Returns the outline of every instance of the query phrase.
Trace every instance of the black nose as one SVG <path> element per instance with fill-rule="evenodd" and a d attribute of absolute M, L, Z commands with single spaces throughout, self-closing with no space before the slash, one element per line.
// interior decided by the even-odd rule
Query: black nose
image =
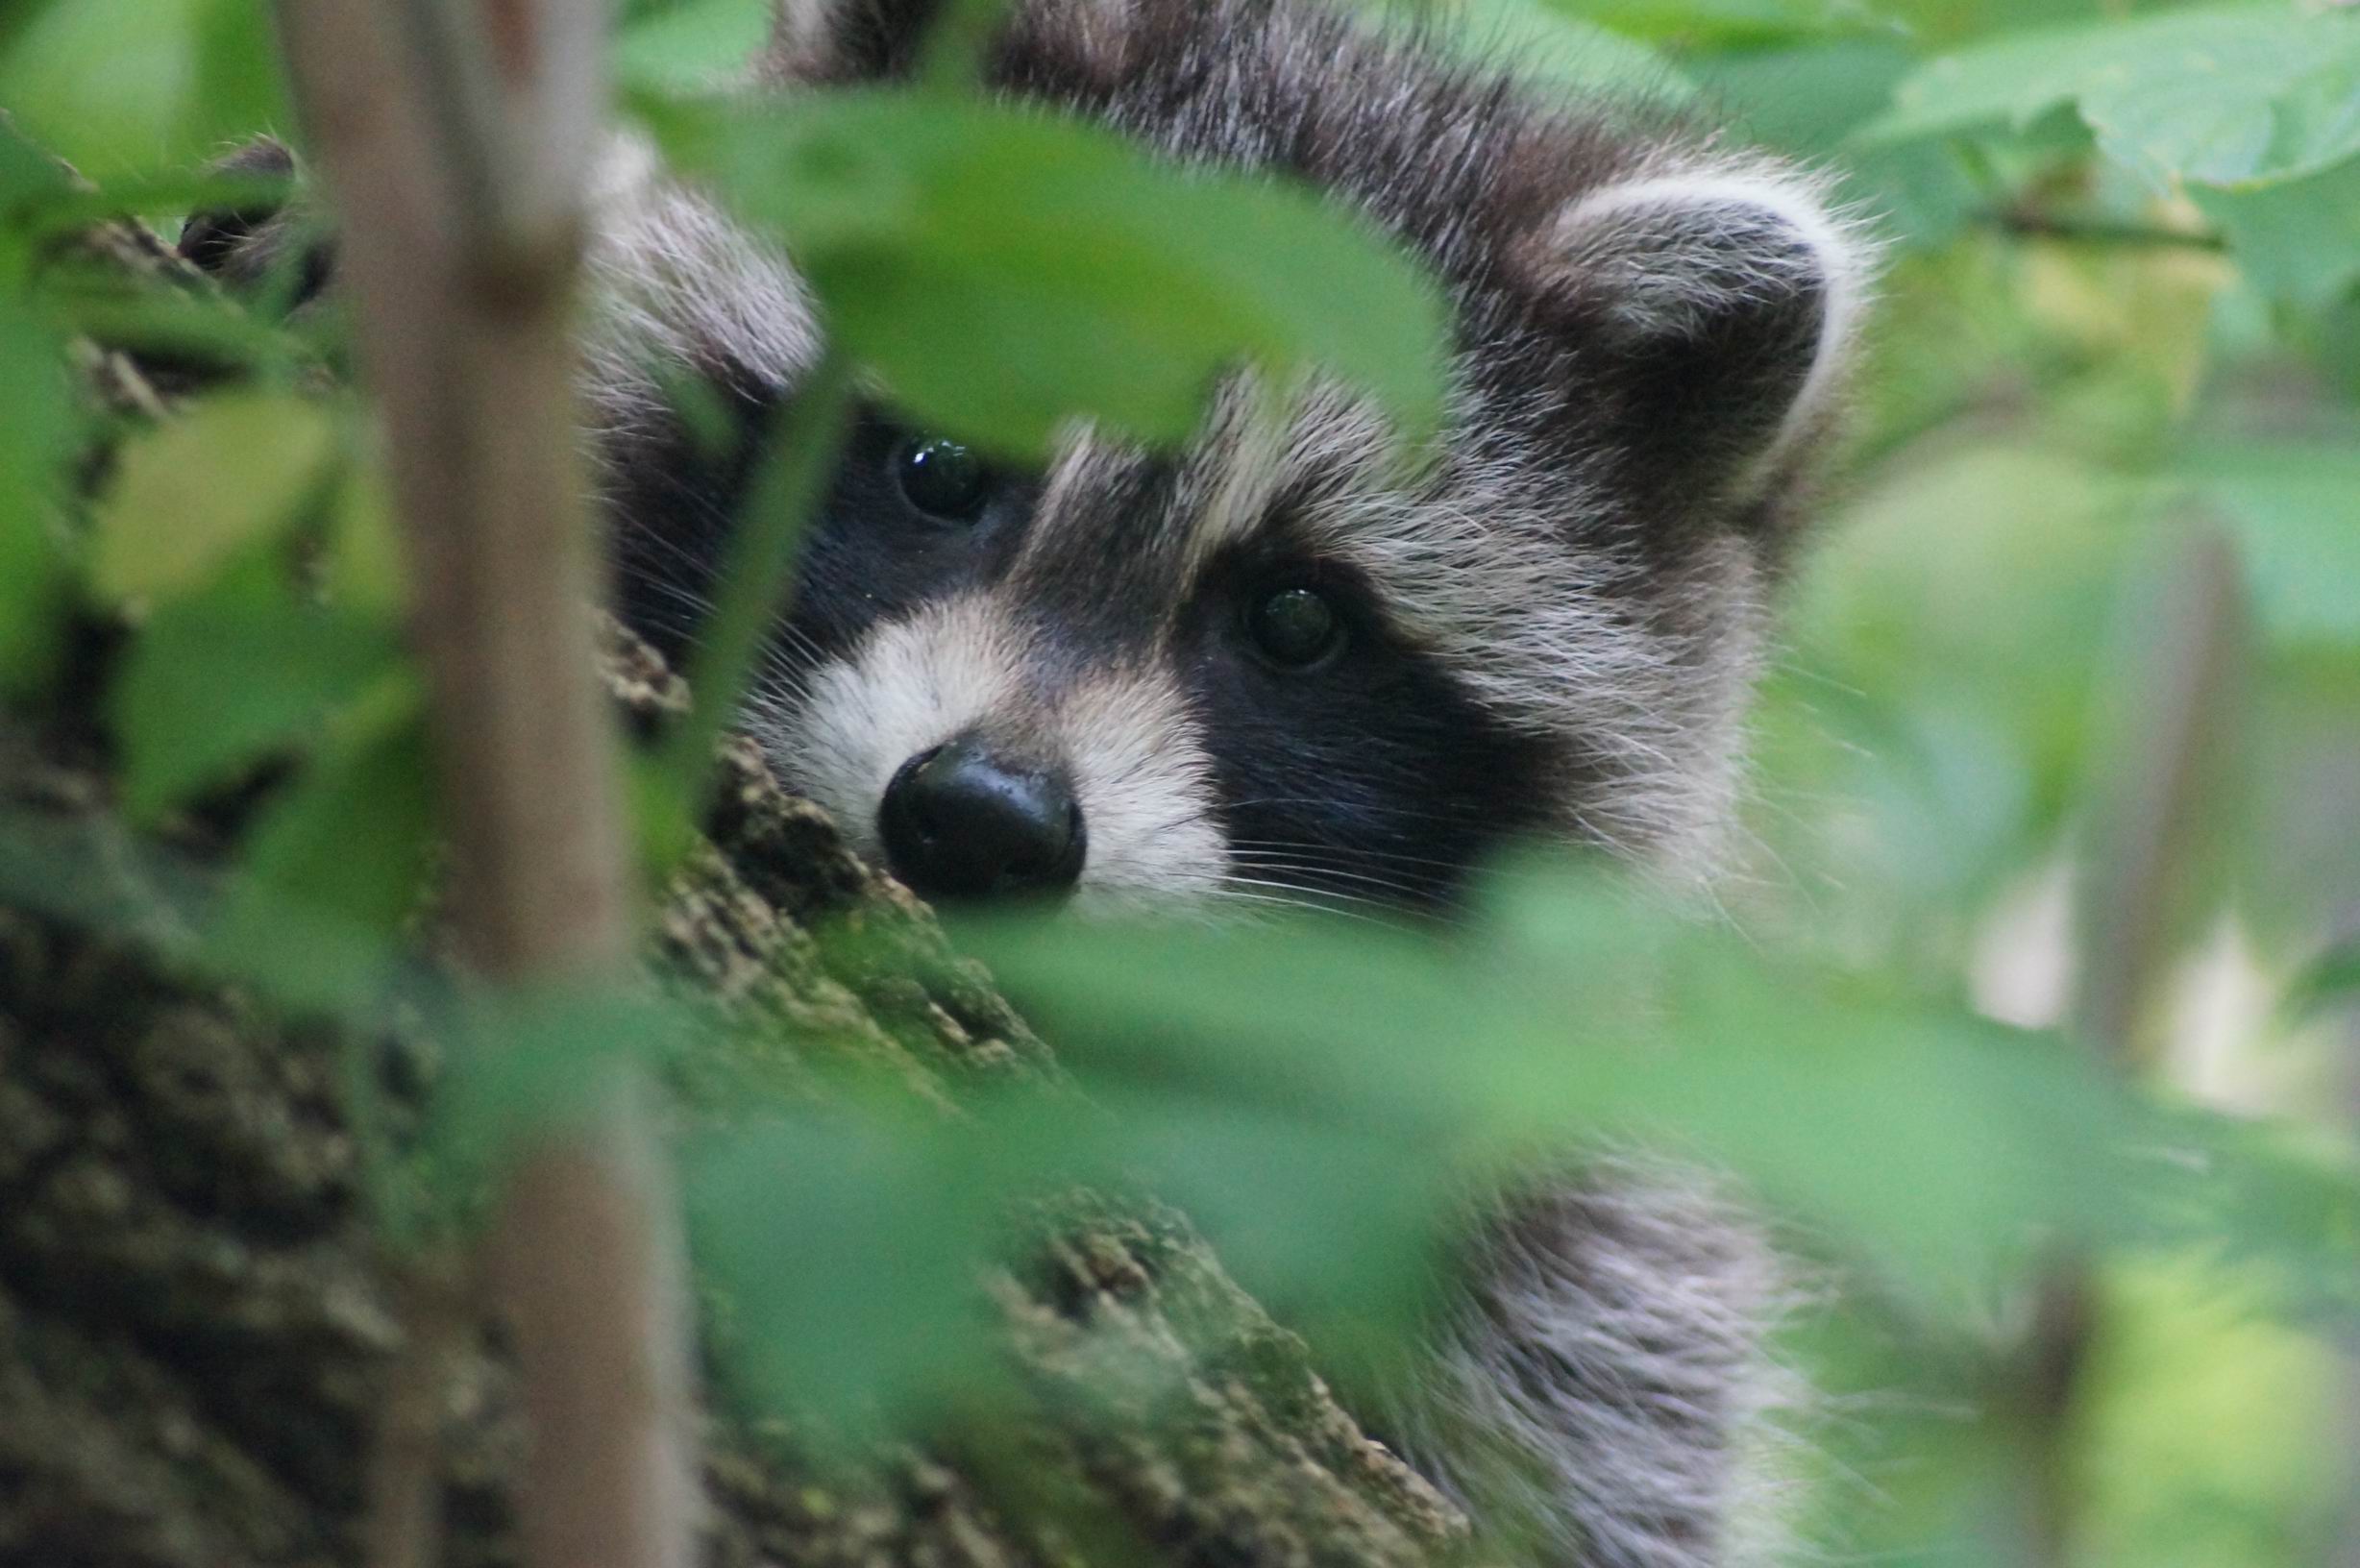
<path fill-rule="evenodd" d="M 893 871 L 919 894 L 937 898 L 1062 894 L 1076 883 L 1086 855 L 1082 814 L 1069 785 L 1052 772 L 1011 765 L 974 737 L 961 737 L 907 760 L 889 783 L 879 808 L 879 830 Z"/>

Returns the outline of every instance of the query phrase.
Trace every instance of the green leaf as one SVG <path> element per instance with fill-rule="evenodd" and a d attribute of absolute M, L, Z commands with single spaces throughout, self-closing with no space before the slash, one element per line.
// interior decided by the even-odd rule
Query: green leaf
<path fill-rule="evenodd" d="M 2192 489 L 2221 510 L 2236 534 L 2262 628 L 2279 646 L 2319 643 L 2348 649 L 2360 648 L 2360 450 L 2352 446 L 2259 441 L 2198 449 L 2175 467 L 2172 483 Z"/>
<path fill-rule="evenodd" d="M 402 616 L 407 601 L 401 540 L 385 475 L 373 463 L 352 463 L 344 474 L 328 534 L 323 586 L 331 602 L 356 615 L 390 625 Z"/>
<path fill-rule="evenodd" d="M 1872 24 L 1872 13 L 1865 5 L 1839 0 L 1557 0 L 1586 20 L 1623 35 L 1690 50 L 1734 51 L 1768 47 Z"/>
<path fill-rule="evenodd" d="M 2360 280 L 2360 158 L 2309 176 L 2255 188 L 2228 190 L 2199 187 L 2191 193 L 2200 208 L 2225 232 L 2246 275 L 2258 289 L 2314 310 L 2349 294 Z"/>
<path fill-rule="evenodd" d="M 469 997 L 455 1022 L 447 1074 L 436 1088 L 421 1140 L 422 1153 L 471 1187 L 489 1181 L 520 1146 L 553 1132 L 575 1129 L 607 1111 L 619 1082 L 675 1060 L 701 1021 L 681 1002 L 644 990 L 599 985 Z"/>
<path fill-rule="evenodd" d="M 2274 0 L 2253 0 L 2092 24 L 2015 31 L 1930 61 L 1896 86 L 1892 111 L 1860 134 L 1867 142 L 2025 126 L 2054 108 L 2074 105 L 2107 155 L 2162 189 L 2181 181 L 2228 187 L 2259 185 L 2313 174 L 2360 152 L 2360 17 L 2346 12 L 2309 12 Z"/>
<path fill-rule="evenodd" d="M 18 688 L 44 669 L 54 649 L 64 601 L 65 567 L 55 529 L 57 511 L 65 490 L 65 469 L 79 429 L 64 366 L 63 344 L 12 296 L 0 294 L 0 689 Z"/>
<path fill-rule="evenodd" d="M 1693 104 L 1697 87 L 1654 48 L 1594 23 L 1573 6 L 1552 5 L 1546 0 L 1446 0 L 1435 6 L 1413 9 L 1391 0 L 1379 0 L 1369 9 L 1379 24 L 1398 24 L 1415 37 L 1436 37 L 1471 64 L 1507 71 L 1571 98 L 1601 97 L 1669 104 Z"/>
<path fill-rule="evenodd" d="M 2117 1162 L 2127 1113 L 2079 1051 L 1794 965 L 1771 963 L 1724 932 L 1689 929 L 1594 892 L 1567 897 L 1543 881 L 1513 915 L 1478 931 L 1463 952 L 1420 939 L 1314 925 L 1246 931 L 1160 927 L 981 931 L 985 956 L 1089 1089 L 1108 1076 L 1316 1113 L 1384 1136 L 1412 1160 L 1529 1159 L 1600 1135 L 1703 1152 L 1861 1248 L 1895 1284 L 1931 1294 L 1987 1280 L 2031 1227 L 2119 1227 L 2130 1197 Z"/>
<path fill-rule="evenodd" d="M 1951 149 L 1931 141 L 1846 148 L 1846 138 L 1883 110 L 1897 83 L 1917 59 L 1900 40 L 1886 37 L 1842 36 L 1783 47 L 1708 57 L 1689 63 L 1689 71 L 1744 135 L 1788 152 L 1836 160 L 1845 197 L 1875 215 L 1878 232 L 1916 247 L 1931 247 L 1951 239 L 1987 199 L 1964 174 Z"/>
<path fill-rule="evenodd" d="M 326 476 L 335 447 L 332 419 L 318 404 L 288 396 L 242 393 L 209 399 L 125 444 L 118 457 L 118 470 L 95 510 L 92 585 L 105 598 L 116 600 L 165 597 L 193 590 L 249 546 L 275 536 L 296 522 Z"/>
<path fill-rule="evenodd" d="M 234 573 L 205 592 L 167 601 L 138 631 L 109 699 L 125 754 L 121 777 L 124 809 L 135 820 L 149 820 L 200 788 L 228 781 L 258 762 L 316 738 L 327 717 L 400 669 L 398 642 L 385 625 L 302 604 L 278 580 L 278 571 Z"/>
<path fill-rule="evenodd" d="M 32 0 L 0 37 L 0 98 L 32 137 L 102 183 L 122 175 L 188 166 L 217 156 L 231 143 L 288 122 L 266 7 L 254 0 Z"/>
<path fill-rule="evenodd" d="M 29 140 L 10 118 L 0 114 L 0 281 L 13 286 L 33 249 L 24 219 L 27 213 L 45 204 L 75 194 L 76 186 L 69 172 L 54 157 Z"/>
<path fill-rule="evenodd" d="M 1138 1186 L 1180 1210 L 1217 1248 L 1224 1264 L 1255 1297 L 1294 1320 L 1321 1319 L 1320 1344 L 1333 1350 L 1336 1332 L 1406 1331 L 1438 1274 L 1436 1247 L 1448 1224 L 1463 1219 L 1463 1167 L 1448 1145 L 1413 1152 L 1387 1128 L 1373 1128 L 1317 1108 L 1277 1107 L 1214 1094 L 1173 1092 L 1173 1086 L 1100 1083 L 1094 1083 L 1091 1104 L 1121 1115 L 1120 1164 Z"/>
<path fill-rule="evenodd" d="M 822 1419 L 903 1418 L 978 1377 L 990 1364 L 977 1272 L 985 1260 L 980 1241 L 1007 1218 L 1003 1206 L 1017 1195 L 1006 1177 L 989 1168 L 990 1145 L 936 1128 L 898 1127 L 884 1119 L 808 1116 L 713 1134 L 685 1150 L 681 1172 L 693 1255 L 723 1303 L 721 1350 L 771 1409 Z"/>
<path fill-rule="evenodd" d="M 630 18 L 615 41 L 614 67 L 625 82 L 644 87 L 699 88 L 743 71 L 755 57 L 767 36 L 773 8 L 771 0 L 683 0 L 679 3 L 650 8 Z"/>
<path fill-rule="evenodd" d="M 1419 272 L 1360 223 L 1277 183 L 1160 165 L 1111 133 L 1017 107 L 866 91 L 812 94 L 765 114 L 712 121 L 677 151 L 722 185 L 745 215 L 780 234 L 825 306 L 829 326 L 919 419 L 1009 455 L 1039 457 L 1063 421 L 1088 415 L 1149 442 L 1177 443 L 1190 433 L 1217 377 L 1244 361 L 1283 375 L 1310 365 L 1337 374 L 1372 397 L 1413 442 L 1439 427 L 1448 333 L 1439 297 Z"/>
<path fill-rule="evenodd" d="M 1901 41 L 1883 37 L 1843 37 L 1710 58 L 1691 67 L 1696 75 L 1739 119 L 1747 134 L 1796 151 L 1824 152 L 1835 149 L 1846 135 L 1885 110 L 1894 86 L 1912 67 L 1915 58 Z"/>
<path fill-rule="evenodd" d="M 136 360 L 155 359 L 251 373 L 255 380 L 275 380 L 283 385 L 293 369 L 317 365 L 318 355 L 299 332 L 262 321 L 228 297 L 123 287 L 117 279 L 103 279 L 95 288 L 62 295 L 55 301 L 62 325 L 101 346 L 125 351 Z"/>
<path fill-rule="evenodd" d="M 234 879 L 206 941 L 212 962 L 258 979 L 294 1006 L 345 1008 L 386 971 L 400 928 L 419 906 L 434 845 L 435 815 L 422 706 L 414 690 L 313 760 L 251 832 Z"/>
<path fill-rule="evenodd" d="M 2303 1013 L 2348 1007 L 2360 1000 L 2360 938 L 2335 946 L 2310 963 L 2288 988 L 2287 1002 L 2294 1011 Z"/>

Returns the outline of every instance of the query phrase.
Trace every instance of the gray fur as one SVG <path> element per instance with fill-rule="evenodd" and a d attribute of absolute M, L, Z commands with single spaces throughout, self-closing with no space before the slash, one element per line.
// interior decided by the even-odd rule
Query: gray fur
<path fill-rule="evenodd" d="M 1384 430 L 1346 397 L 1324 396 L 1265 444 L 1258 496 L 1292 488 L 1316 546 L 1372 581 L 1391 625 L 1500 725 L 1554 748 L 1556 784 L 1524 825 L 1598 845 L 1679 880 L 1708 875 L 1733 811 L 1744 701 L 1760 658 L 1767 603 L 1847 358 L 1866 257 L 1809 175 L 1628 109 L 1542 110 L 1501 87 L 1376 44 L 1313 7 L 1255 0 L 1038 0 L 1020 8 L 1001 67 L 1011 88 L 1102 119 L 1184 160 L 1275 168 L 1321 184 L 1404 235 L 1449 284 L 1461 313 L 1457 433 L 1441 470 L 1413 490 L 1392 482 Z M 625 420 L 647 399 L 636 357 L 731 366 L 768 385 L 790 388 L 818 333 L 789 268 L 754 268 L 701 204 L 654 182 L 618 207 L 601 243 L 600 407 Z M 1728 357 L 1774 367 L 1733 371 L 1693 429 L 1648 418 L 1609 371 L 1784 296 L 1806 300 L 1792 341 Z M 766 78 L 785 88 L 898 69 L 921 8 L 906 0 L 787 5 Z M 1233 477 L 1246 420 L 1218 418 L 1182 461 L 1198 503 L 1125 520 L 1142 571 L 1166 538 L 1178 561 L 1242 525 L 1212 501 Z M 1069 559 L 1069 536 L 1107 526 L 1089 499 L 1113 489 L 1131 454 L 1081 433 L 1048 474 L 1052 498 L 1033 524 L 1032 553 Z M 799 713 L 782 702 L 774 750 L 783 769 L 865 837 L 870 804 L 799 770 Z M 1635 458 L 1615 421 L 1638 420 L 1679 453 Z M 1034 608 L 1020 582 L 995 586 L 991 611 L 1016 625 Z M 1141 600 L 1177 606 L 1192 590 L 1184 570 Z M 1052 720 L 1059 694 L 1028 685 Z"/>
<path fill-rule="evenodd" d="M 1471 1285 L 1446 1321 L 1430 1368 L 1389 1410 L 1414 1457 L 1462 1498 L 1490 1531 L 1556 1568 L 1766 1568 L 1784 1544 L 1779 1462 L 1796 1395 L 1791 1379 L 1763 1357 L 1761 1340 L 1790 1294 L 1776 1259 L 1744 1214 L 1693 1177 L 1656 1164 L 1609 1161 L 1515 1202 L 1481 1231 L 1467 1273 Z"/>

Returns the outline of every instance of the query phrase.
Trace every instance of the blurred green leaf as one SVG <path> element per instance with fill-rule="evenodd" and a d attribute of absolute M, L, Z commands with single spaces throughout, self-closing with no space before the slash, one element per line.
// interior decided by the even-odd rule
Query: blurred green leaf
<path fill-rule="evenodd" d="M 2096 464 L 2022 441 L 1950 443 L 1896 469 L 1843 515 L 1788 606 L 1797 665 L 1770 687 L 1761 722 L 1770 789 L 1809 794 L 1813 804 L 1777 826 L 1780 851 L 1814 875 L 1841 881 L 1846 894 L 1808 916 L 1890 957 L 1898 943 L 1954 940 L 1979 899 L 2050 851 L 2086 774 L 2094 681 L 2152 502 L 2151 485 Z"/>
<path fill-rule="evenodd" d="M 1895 87 L 1893 110 L 1859 134 L 1866 142 L 2028 125 L 2053 107 L 2074 104 L 2107 154 L 2163 189 L 2182 181 L 2229 187 L 2265 184 L 2315 173 L 2360 152 L 2360 17 L 2342 11 L 2306 11 L 2277 0 L 2254 0 L 2085 24 L 2012 31 L 1928 62 Z"/>
<path fill-rule="evenodd" d="M 2183 1255 L 2124 1262 L 2106 1269 L 2101 1282 L 2105 1326 L 2090 1346 L 2091 1362 L 2078 1383 L 2077 1470 L 2089 1490 L 2084 1517 L 2094 1561 L 2148 1568 L 2201 1568 L 2325 1562 L 2309 1545 L 2329 1535 L 2344 1455 L 2333 1396 L 2340 1370 L 2332 1344 L 2274 1319 L 2267 1293 L 2246 1276 Z"/>
<path fill-rule="evenodd" d="M 347 465 L 328 531 L 323 588 L 330 602 L 352 615 L 389 624 L 401 617 L 407 601 L 402 547 L 386 477 L 375 463 L 361 461 Z"/>
<path fill-rule="evenodd" d="M 1900 39 L 1882 36 L 1841 36 L 1786 46 L 1706 57 L 1690 62 L 1689 71 L 1749 135 L 1788 152 L 1828 159 L 1842 178 L 1842 195 L 1860 208 L 1881 237 L 1921 248 L 1952 239 L 1986 199 L 1948 148 L 1926 141 L 1855 149 L 1843 145 L 1852 133 L 1885 109 L 1894 85 L 1907 73 L 1917 59 Z"/>
<path fill-rule="evenodd" d="M 1006 1234 L 1018 1189 L 994 1158 L 1053 1148 L 1041 1139 L 995 1141 L 886 1118 L 815 1115 L 742 1127 L 701 1139 L 683 1151 L 682 1175 L 693 1256 L 725 1301 L 720 1348 L 772 1409 L 844 1421 L 905 1419 L 958 1397 L 988 1378 L 994 1364 L 980 1283 L 988 1237 Z M 1055 1162 L 1036 1157 L 1035 1170 Z"/>
<path fill-rule="evenodd" d="M 1870 7 L 1846 0 L 1586 0 L 1577 6 L 1570 0 L 1554 0 L 1591 23 L 1624 35 L 1684 49 L 1733 51 L 1774 46 L 1837 30 L 1872 24 Z"/>
<path fill-rule="evenodd" d="M 114 600 L 165 597 L 196 588 L 237 553 L 293 525 L 327 475 L 334 445 L 332 421 L 319 404 L 289 396 L 239 392 L 202 401 L 122 446 L 117 472 L 95 508 L 92 584 L 102 596 Z"/>
<path fill-rule="evenodd" d="M 1120 1190 L 1110 1204 L 1176 1201 L 1205 1230 L 1240 1281 L 1265 1300 L 1373 1348 L 1399 1341 L 1420 1291 L 1435 1277 L 1427 1248 L 1461 1199 L 1449 1160 L 1330 1115 L 1302 1118 L 1247 1101 L 1110 1083 L 1086 1107 L 1069 1096 L 1019 1093 L 984 1103 L 954 1121 L 895 1095 L 852 1099 L 787 1119 L 746 1116 L 690 1139 L 683 1154 L 693 1239 L 701 1265 L 725 1297 L 724 1344 L 774 1409 L 838 1420 L 901 1419 L 962 1403 L 989 1379 L 996 1345 L 979 1285 L 987 1268 L 1016 1262 L 1042 1206 L 1070 1199 L 1080 1187 Z"/>
<path fill-rule="evenodd" d="M 1690 69 L 1740 117 L 1749 133 L 1796 151 L 1832 151 L 1853 129 L 1871 120 L 1887 107 L 1894 86 L 1908 74 L 1917 58 L 1898 38 L 1870 37 L 1834 38 L 1710 57 Z"/>
<path fill-rule="evenodd" d="M 615 42 L 614 66 L 621 79 L 639 86 L 696 89 L 742 73 L 754 59 L 768 33 L 773 0 L 672 0 L 666 4 L 634 6 Z"/>
<path fill-rule="evenodd" d="M 2247 1289 L 2266 1297 L 2273 1312 L 2288 1320 L 2331 1325 L 2360 1310 L 2360 1157 L 2350 1144 L 2287 1126 L 2181 1108 L 2165 1112 L 2143 1195 L 2145 1229 L 2134 1237 L 2144 1246 L 2237 1269 Z"/>
<path fill-rule="evenodd" d="M 190 166 L 218 155 L 233 143 L 287 122 L 266 7 L 252 0 L 19 0 L 17 13 L 0 24 L 0 98 L 32 137 L 102 184 L 122 175 Z"/>
<path fill-rule="evenodd" d="M 57 512 L 67 489 L 66 468 L 79 429 L 63 363 L 63 345 L 50 328 L 5 292 L 0 292 L 0 689 L 20 688 L 48 665 L 64 610 L 64 563 L 56 530 Z"/>
<path fill-rule="evenodd" d="M 1318 926 L 1245 932 L 1158 927 L 980 931 L 987 959 L 1047 1030 L 1083 1084 L 1145 1074 L 1168 1092 L 1192 1079 L 1266 1108 L 1313 1107 L 1446 1165 L 1629 1135 L 1731 1165 L 1881 1260 L 1890 1280 L 1937 1295 L 1983 1279 L 2039 1228 L 2120 1225 L 2127 1199 L 2116 1162 L 2131 1117 L 2078 1052 L 1792 966 L 1770 964 L 1724 933 L 1692 931 L 1593 895 L 1566 904 L 1543 886 L 1543 902 L 1515 922 L 1549 934 L 1536 945 L 1477 936 L 1457 957 L 1417 939 Z"/>
<path fill-rule="evenodd" d="M 2172 470 L 2172 478 L 2218 505 L 2236 535 L 2265 634 L 2281 645 L 2315 641 L 2360 649 L 2360 447 L 2345 444 L 2248 441 L 2205 446 L 2189 453 Z"/>
<path fill-rule="evenodd" d="M 2247 276 L 2262 290 L 2316 310 L 2348 294 L 2360 280 L 2360 159 L 2349 159 L 2313 175 L 2255 188 L 2227 190 L 2200 187 L 2192 192 L 2199 208 L 2225 233 Z"/>
<path fill-rule="evenodd" d="M 1334 1348 L 1340 1335 L 1399 1340 L 1438 1278 L 1438 1243 L 1449 1223 L 1464 1218 L 1463 1170 L 1447 1145 L 1420 1147 L 1343 1115 L 1260 1104 L 1216 1092 L 1174 1092 L 1168 1086 L 1100 1081 L 1092 1085 L 1092 1106 L 1118 1114 L 1120 1131 L 1107 1159 L 1134 1185 L 1181 1211 L 1217 1247 L 1224 1265 L 1249 1292 L 1291 1321 L 1319 1328 L 1321 1344 Z M 1173 1040 L 1175 1053 L 1192 1047 Z"/>
<path fill-rule="evenodd" d="M 574 1129 L 607 1111 L 619 1086 L 636 1074 L 658 1072 L 680 1052 L 705 1021 L 679 1001 L 642 987 L 596 984 L 472 995 L 451 1020 L 448 1063 L 420 1142 L 420 1154 L 466 1196 L 495 1181 L 504 1165 L 538 1138 Z"/>
<path fill-rule="evenodd" d="M 64 326 L 101 345 L 128 353 L 135 358 L 268 375 L 317 362 L 317 355 L 298 331 L 260 320 L 228 298 L 130 288 L 111 282 L 88 288 L 52 288 L 46 296 Z"/>
<path fill-rule="evenodd" d="M 1470 63 L 1508 71 L 1536 86 L 1571 97 L 1596 96 L 1671 104 L 1691 104 L 1697 99 L 1696 86 L 1663 56 L 1644 43 L 1598 25 L 1577 7 L 1549 4 L 1549 0 L 1440 0 L 1438 4 L 1414 8 L 1383 0 L 1373 12 L 1381 22 L 1398 22 L 1425 37 L 1438 38 Z"/>
<path fill-rule="evenodd" d="M 201 787 L 227 782 L 258 762 L 317 738 L 322 721 L 375 683 L 397 677 L 400 648 L 390 625 L 301 604 L 273 562 L 263 561 L 261 569 L 230 573 L 209 589 L 166 601 L 139 630 L 109 698 L 125 753 L 120 781 L 125 811 L 135 821 L 148 820 Z"/>
<path fill-rule="evenodd" d="M 1292 187 L 1162 165 L 1110 133 L 1024 109 L 923 96 L 851 92 L 806 95 L 769 113 L 715 120 L 676 146 L 695 169 L 717 179 L 746 215 L 781 234 L 827 309 L 831 331 L 881 374 L 891 393 L 922 420 L 1010 455 L 1040 456 L 1062 421 L 1086 414 L 1150 442 L 1176 443 L 1191 431 L 1218 375 L 1245 361 L 1281 374 L 1316 365 L 1374 397 L 1413 442 L 1439 428 L 1447 334 L 1437 290 L 1362 225 Z"/>
<path fill-rule="evenodd" d="M 435 843 L 435 815 L 422 706 L 414 691 L 399 695 L 363 720 L 349 717 L 344 731 L 320 749 L 247 836 L 241 861 L 206 943 L 209 961 L 262 979 L 282 999 L 301 1007 L 347 1008 L 388 969 L 401 927 L 419 908 Z"/>
<path fill-rule="evenodd" d="M 2360 939 L 2351 940 L 2328 951 L 2310 963 L 2288 988 L 2287 1003 L 2299 1012 L 2343 1007 L 2360 1000 Z"/>
<path fill-rule="evenodd" d="M 28 254 L 30 237 L 24 221 L 27 215 L 46 204 L 73 193 L 76 187 L 69 171 L 51 155 L 25 136 L 12 118 L 0 113 L 0 281 L 12 286 Z"/>

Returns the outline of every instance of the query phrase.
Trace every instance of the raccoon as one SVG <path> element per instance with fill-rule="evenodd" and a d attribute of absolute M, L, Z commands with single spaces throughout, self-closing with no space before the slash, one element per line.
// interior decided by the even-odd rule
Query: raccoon
<path fill-rule="evenodd" d="M 1384 422 L 1342 389 L 1318 388 L 1277 420 L 1243 379 L 1224 388 L 1184 450 L 1154 453 L 1078 426 L 1040 471 L 1015 469 L 872 405 L 857 420 L 744 722 L 784 782 L 828 808 L 854 842 L 928 897 L 1070 899 L 1080 910 L 1315 901 L 1447 917 L 1488 853 L 1520 837 L 1586 845 L 1678 883 L 1709 876 L 1733 811 L 1742 712 L 1835 415 L 1870 274 L 1870 250 L 1815 176 L 1640 105 L 1565 105 L 1305 0 L 1016 0 L 987 59 L 991 89 L 1117 129 L 1179 165 L 1255 171 L 1317 187 L 1405 245 L 1442 283 L 1455 322 L 1447 438 L 1423 470 L 1393 463 Z M 1749 1457 L 1771 1388 L 1758 1347 L 1779 1277 L 1759 1240 L 1692 1180 L 1627 1162 L 1507 1205 L 1479 1246 L 1484 1262 L 1400 1433 L 1441 1482 L 1515 1520 L 1558 1568 L 1708 1568 L 1747 1556 Z M 612 159 L 600 198 L 585 389 L 627 620 L 670 653 L 691 647 L 764 432 L 822 352 L 823 325 L 791 266 L 634 152 Z M 911 70 L 932 0 L 784 0 L 750 91 L 887 80 Z M 685 372 L 724 391 L 746 438 L 720 452 L 673 414 L 666 384 Z M 210 265 L 252 268 L 267 234 L 238 223 L 191 231 Z"/>
<path fill-rule="evenodd" d="M 1445 282 L 1458 321 L 1452 428 L 1438 466 L 1410 487 L 1391 478 L 1382 426 L 1346 396 L 1315 397 L 1283 429 L 1257 429 L 1252 396 L 1224 396 L 1187 451 L 1155 454 L 1079 431 L 1043 473 L 1021 473 L 873 411 L 852 437 L 750 723 L 785 780 L 829 808 L 857 841 L 923 894 L 1072 896 L 1083 908 L 1305 896 L 1446 910 L 1489 849 L 1521 835 L 1591 844 L 1677 878 L 1703 874 L 1730 816 L 1741 712 L 1815 454 L 1823 446 L 1862 290 L 1863 252 L 1809 176 L 1635 110 L 1543 108 L 1504 79 L 1452 68 L 1308 6 L 1211 0 L 1041 0 L 1020 8 L 991 63 L 999 89 L 1116 127 L 1181 163 L 1270 171 L 1330 192 L 1403 241 Z M 647 367 L 686 363 L 731 391 L 756 426 L 817 355 L 820 329 L 797 282 L 691 194 L 654 184 L 625 205 L 599 258 L 602 313 L 593 380 L 630 618 L 667 645 L 688 639 L 748 464 L 696 460 Z M 761 75 L 775 90 L 905 71 L 926 9 L 909 0 L 788 5 Z"/>

